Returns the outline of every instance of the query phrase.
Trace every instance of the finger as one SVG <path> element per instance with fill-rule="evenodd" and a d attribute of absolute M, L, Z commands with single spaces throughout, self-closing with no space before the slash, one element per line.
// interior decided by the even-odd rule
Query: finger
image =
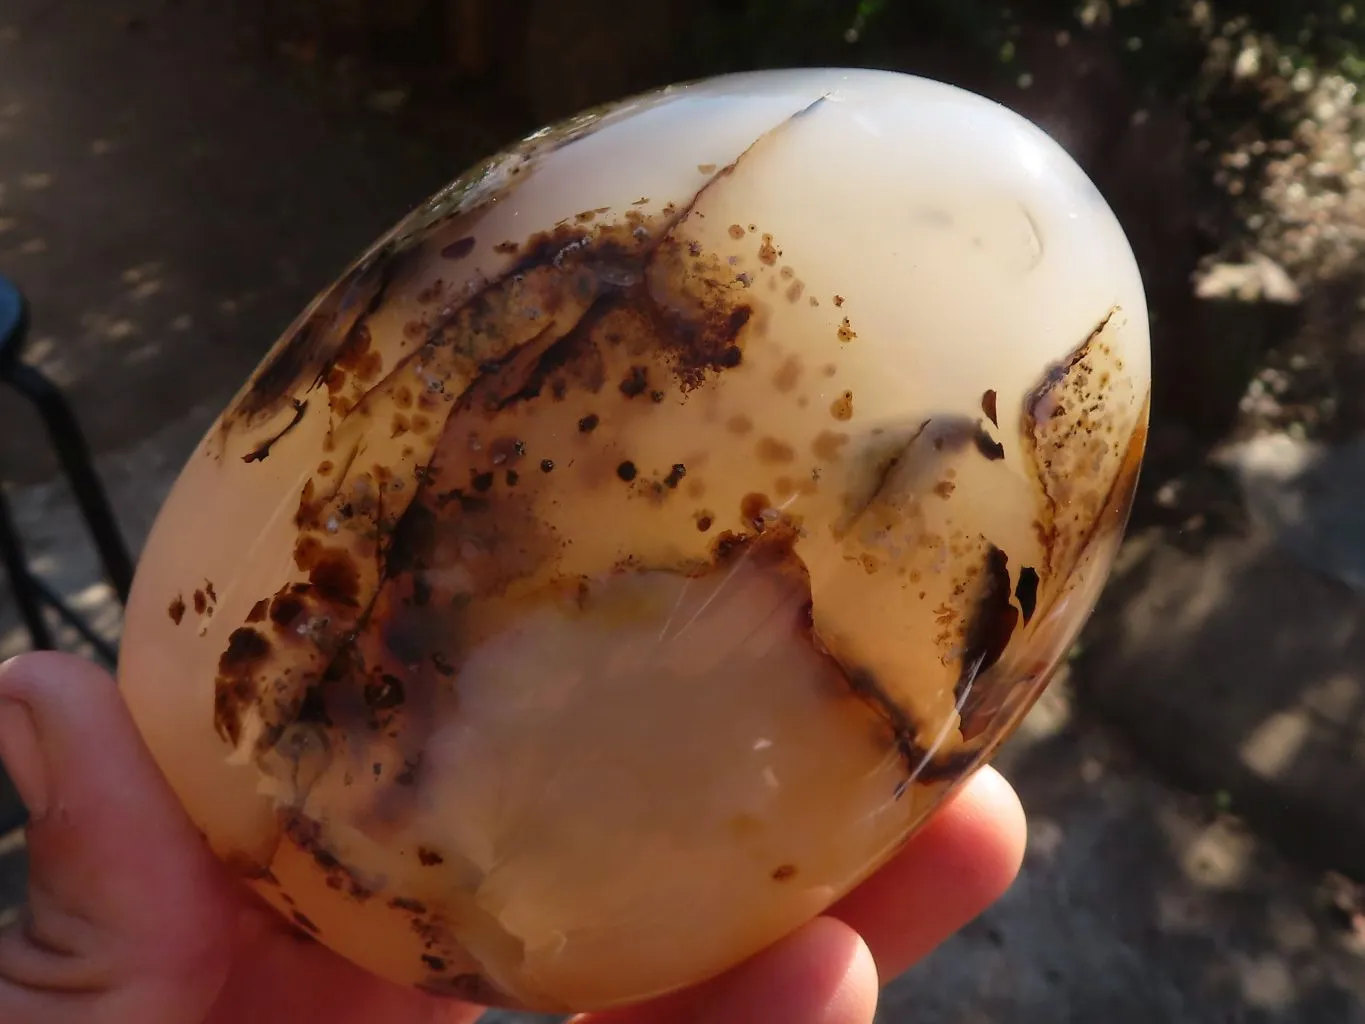
<path fill-rule="evenodd" d="M 580 1016 L 572 1024 L 719 1024 L 872 1024 L 879 994 L 876 968 L 867 946 L 855 931 L 834 918 L 817 918 L 731 972 L 691 990 L 637 1007 Z"/>
<path fill-rule="evenodd" d="M 222 881 L 221 870 L 184 814 L 137 733 L 110 675 L 73 656 L 41 652 L 0 665 L 0 756 L 30 810 L 28 903 L 21 923 L 0 934 L 0 1021 L 93 1020 L 76 1009 L 98 995 L 132 998 L 134 988 L 152 988 L 157 1012 L 139 1020 L 184 1020 L 189 1004 L 207 1005 L 226 971 L 230 915 L 235 912 Z M 46 1000 L 41 1017 L 20 1016 L 19 1006 L 30 1012 L 37 992 Z"/>
<path fill-rule="evenodd" d="M 883 984 L 926 956 L 1003 895 L 1016 878 L 1023 860 L 1027 825 L 1018 797 L 1005 779 L 988 766 L 974 775 L 936 814 L 890 863 L 828 911 L 863 936 L 875 959 Z"/>
<path fill-rule="evenodd" d="M 300 934 L 264 903 L 252 902 L 238 955 L 218 1002 L 204 1024 L 233 1024 L 275 1022 L 325 1022 L 329 1024 L 474 1024 L 485 1012 L 484 1008 L 447 998 L 432 996 L 385 981 L 354 966 L 312 938 Z"/>

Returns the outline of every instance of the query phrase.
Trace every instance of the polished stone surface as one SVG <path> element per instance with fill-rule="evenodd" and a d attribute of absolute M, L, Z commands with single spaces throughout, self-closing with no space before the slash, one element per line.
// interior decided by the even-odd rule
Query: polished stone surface
<path fill-rule="evenodd" d="M 1124 526 L 1145 443 L 1150 361 L 1143 287 L 1122 230 L 1095 188 L 1055 141 L 1005 108 L 935 82 L 879 71 L 744 74 L 646 95 L 538 132 L 449 185 L 385 236 L 300 315 L 192 454 L 146 546 L 125 629 L 121 681 L 136 719 L 183 801 L 217 847 L 278 909 L 337 950 L 393 979 L 483 1000 L 550 1009 L 590 1009 L 661 993 L 721 971 L 817 913 L 891 855 L 958 779 L 992 753 L 1040 691 L 1098 595 Z"/>

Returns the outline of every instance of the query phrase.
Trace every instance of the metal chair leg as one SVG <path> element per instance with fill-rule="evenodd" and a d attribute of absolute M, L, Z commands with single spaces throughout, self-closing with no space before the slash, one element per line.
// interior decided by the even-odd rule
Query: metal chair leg
<path fill-rule="evenodd" d="M 53 650 L 56 645 L 43 613 L 44 598 L 37 581 L 31 571 L 2 485 L 0 487 L 0 553 L 17 605 L 30 637 L 32 647 L 37 650 Z"/>
<path fill-rule="evenodd" d="M 95 471 L 89 447 L 83 431 L 60 389 L 39 371 L 25 363 L 16 361 L 5 370 L 5 381 L 30 400 L 41 415 L 96 548 L 107 578 L 121 602 L 126 604 L 134 575 L 133 563 L 118 526 L 104 488 Z"/>

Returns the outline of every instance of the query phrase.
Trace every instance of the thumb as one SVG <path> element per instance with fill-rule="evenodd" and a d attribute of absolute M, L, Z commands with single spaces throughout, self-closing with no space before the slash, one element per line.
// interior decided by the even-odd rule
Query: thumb
<path fill-rule="evenodd" d="M 110 675 L 71 655 L 41 652 L 0 664 L 0 758 L 30 812 L 27 840 L 30 861 L 27 903 L 19 922 L 0 934 L 0 1019 L 8 1024 L 83 1022 L 157 1024 L 200 1019 L 224 981 L 234 912 L 220 868 L 185 815 L 141 740 Z"/>

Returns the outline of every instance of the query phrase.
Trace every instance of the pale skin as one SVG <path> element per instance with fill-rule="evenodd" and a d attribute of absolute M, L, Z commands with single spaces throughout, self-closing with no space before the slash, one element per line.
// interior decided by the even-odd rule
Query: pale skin
<path fill-rule="evenodd" d="M 0 1022 L 20 1024 L 471 1024 L 484 1012 L 482 1007 L 442 1001 L 380 981 L 297 934 L 248 892 L 210 855 L 144 747 L 108 674 L 78 657 L 39 652 L 0 665 L 0 756 L 31 812 L 29 898 L 19 921 L 0 933 Z M 1015 793 L 996 772 L 980 770 L 888 866 L 824 915 L 734 971 L 692 990 L 645 1006 L 578 1018 L 583 1024 L 872 1024 L 880 986 L 920 960 L 1002 895 L 1020 870 L 1025 838 L 1025 818 Z"/>

